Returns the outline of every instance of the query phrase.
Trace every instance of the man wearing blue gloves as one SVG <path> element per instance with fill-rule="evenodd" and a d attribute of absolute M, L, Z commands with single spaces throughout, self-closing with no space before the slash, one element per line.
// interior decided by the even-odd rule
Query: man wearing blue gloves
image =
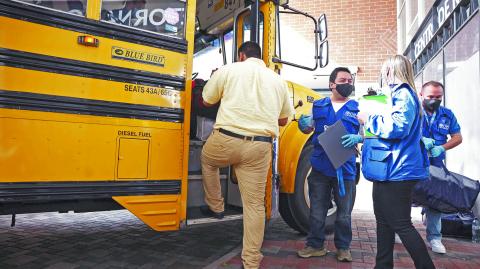
<path fill-rule="evenodd" d="M 460 132 L 460 127 L 452 111 L 440 105 L 444 92 L 444 88 L 441 83 L 434 81 L 429 81 L 423 85 L 420 95 L 422 99 L 422 104 L 425 114 L 423 121 L 422 140 L 425 147 L 430 152 L 430 164 L 441 167 L 445 158 L 445 151 L 453 148 L 462 143 L 462 136 Z M 442 254 L 446 253 L 446 249 L 441 241 L 441 212 L 430 208 L 425 208 L 426 215 L 427 235 L 427 239 L 433 252 Z M 450 139 L 447 138 L 450 134 Z"/>
<path fill-rule="evenodd" d="M 305 248 L 297 252 L 299 256 L 304 258 L 324 256 L 328 252 L 324 245 L 325 237 L 325 222 L 330 203 L 331 195 L 333 192 L 337 210 L 335 229 L 334 242 L 337 249 L 337 260 L 351 262 L 350 244 L 352 239 L 351 216 L 356 188 L 355 183 L 356 169 L 354 156 L 336 171 L 332 165 L 317 138 L 322 132 L 340 119 L 350 134 L 342 137 L 342 144 L 346 147 L 352 147 L 363 140 L 358 134 L 360 125 L 357 119 L 358 103 L 348 98 L 354 89 L 352 76 L 348 68 L 340 67 L 333 70 L 330 76 L 329 85 L 333 96 L 314 101 L 312 115 L 307 116 L 303 115 L 298 120 L 300 130 L 305 133 L 314 132 L 312 139 L 314 150 L 311 157 L 312 170 L 308 178 L 310 204 L 309 231 Z"/>

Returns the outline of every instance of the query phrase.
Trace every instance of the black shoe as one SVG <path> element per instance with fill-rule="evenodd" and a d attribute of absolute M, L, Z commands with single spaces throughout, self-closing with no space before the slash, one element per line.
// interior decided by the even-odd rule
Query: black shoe
<path fill-rule="evenodd" d="M 224 217 L 224 212 L 220 212 L 218 213 L 213 211 L 207 206 L 201 206 L 200 209 L 201 213 L 206 216 L 218 219 L 223 219 Z"/>

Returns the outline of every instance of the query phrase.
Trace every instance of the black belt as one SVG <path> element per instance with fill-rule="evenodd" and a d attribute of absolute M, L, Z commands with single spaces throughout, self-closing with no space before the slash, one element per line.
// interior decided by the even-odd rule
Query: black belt
<path fill-rule="evenodd" d="M 229 136 L 245 140 L 252 141 L 256 141 L 267 142 L 272 143 L 273 140 L 272 137 L 264 136 L 244 136 L 221 128 L 220 127 L 219 132 Z"/>

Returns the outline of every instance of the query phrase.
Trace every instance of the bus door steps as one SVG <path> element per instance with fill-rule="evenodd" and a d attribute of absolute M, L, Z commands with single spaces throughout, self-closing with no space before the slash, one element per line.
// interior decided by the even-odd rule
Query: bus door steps
<path fill-rule="evenodd" d="M 157 231 L 169 231 L 178 230 L 180 226 L 179 220 L 180 218 L 180 195 L 148 195 L 144 196 L 117 196 L 112 198 L 153 229 Z"/>
<path fill-rule="evenodd" d="M 235 215 L 228 215 L 221 219 L 211 218 L 211 217 L 195 219 L 191 219 L 187 220 L 187 226 L 197 225 L 204 224 L 212 223 L 229 221 L 241 219 L 243 218 L 243 215 L 241 214 L 237 214 Z"/>
<path fill-rule="evenodd" d="M 192 207 L 188 208 L 187 213 L 187 226 L 191 225 L 195 225 L 211 223 L 229 221 L 241 219 L 243 218 L 242 211 L 243 211 L 241 207 L 234 206 L 226 204 L 225 209 L 225 214 L 224 218 L 220 219 L 209 217 L 205 217 L 201 212 L 200 207 Z"/>

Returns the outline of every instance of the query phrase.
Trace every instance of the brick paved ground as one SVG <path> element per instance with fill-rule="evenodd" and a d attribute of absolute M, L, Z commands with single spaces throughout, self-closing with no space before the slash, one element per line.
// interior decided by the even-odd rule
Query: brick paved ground
<path fill-rule="evenodd" d="M 156 268 L 201 268 L 223 256 L 241 243 L 242 220 L 212 225 L 195 226 L 179 232 L 158 233 L 150 229 L 127 211 L 115 211 L 94 213 L 68 214 L 50 213 L 17 215 L 17 222 L 16 227 L 10 228 L 10 216 L 0 216 L 0 269 L 21 268 L 75 269 L 92 268 L 98 269 L 109 268 L 139 268 L 143 269 Z"/>
<path fill-rule="evenodd" d="M 242 226 L 241 221 L 228 222 L 211 225 L 195 226 L 179 232 L 158 233 L 151 230 L 126 211 L 115 211 L 98 213 L 66 214 L 50 213 L 21 215 L 17 216 L 17 227 L 9 228 L 10 216 L 0 216 L 0 269 L 21 268 L 46 268 L 50 269 L 85 268 L 143 268 L 210 268 L 236 269 L 240 267 L 239 247 L 241 243 Z M 353 263 L 337 263 L 334 254 L 335 250 L 331 236 L 328 237 L 328 249 L 332 252 L 327 257 L 308 259 L 297 258 L 296 251 L 303 247 L 305 237 L 292 230 L 281 220 L 277 220 L 270 224 L 266 232 L 263 250 L 265 258 L 261 268 L 372 268 L 375 254 L 375 225 L 372 213 L 368 212 L 354 211 L 354 237 L 352 245 Z M 454 269 L 458 268 L 467 269 L 480 268 L 480 245 L 475 245 L 467 241 L 448 238 L 443 240 L 449 252 L 445 255 L 431 254 L 438 268 Z M 395 255 L 396 268 L 414 268 L 411 261 L 403 246 L 397 245 Z M 425 229 L 421 223 L 415 222 L 424 237 Z"/>
<path fill-rule="evenodd" d="M 335 254 L 336 250 L 333 241 L 333 235 L 328 236 L 327 241 L 327 248 L 330 252 L 326 257 L 303 259 L 297 257 L 296 252 L 303 247 L 305 238 L 289 229 L 284 222 L 279 222 L 274 225 L 267 232 L 262 251 L 264 255 L 261 268 L 276 269 L 302 268 L 343 269 L 351 268 L 360 269 L 373 268 L 375 259 L 376 245 L 376 237 L 375 222 L 373 213 L 369 212 L 356 211 L 353 215 L 353 221 L 352 225 L 353 231 L 352 251 L 353 263 L 341 263 L 336 261 Z M 443 241 L 447 249 L 448 253 L 444 255 L 437 254 L 430 252 L 437 269 L 480 269 L 480 244 L 473 244 L 467 240 L 448 238 L 445 237 Z M 413 262 L 403 246 L 404 245 L 396 244 L 394 253 L 395 265 L 395 269 L 414 268 Z M 230 269 L 242 268 L 239 252 L 235 257 L 220 260 L 216 262 L 219 268 Z M 413 222 L 421 234 L 425 239 L 425 228 L 420 221 Z"/>

